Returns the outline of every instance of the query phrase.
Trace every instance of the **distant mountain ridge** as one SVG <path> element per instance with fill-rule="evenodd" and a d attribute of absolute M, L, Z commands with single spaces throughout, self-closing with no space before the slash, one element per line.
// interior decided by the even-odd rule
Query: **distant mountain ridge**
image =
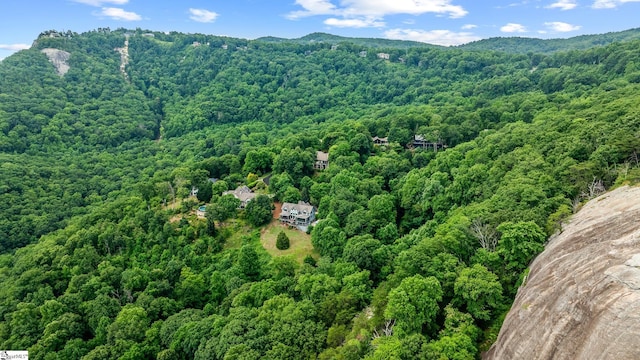
<path fill-rule="evenodd" d="M 598 46 L 602 46 L 610 44 L 614 42 L 625 42 L 633 40 L 640 39 L 640 28 L 636 28 L 618 32 L 611 32 L 603 34 L 584 35 L 563 39 L 546 39 L 515 37 L 500 37 L 485 39 L 458 46 L 457 48 L 468 50 L 489 50 L 506 52 L 511 53 L 521 53 L 525 54 L 530 52 L 539 53 L 552 53 L 562 51 L 579 50 L 583 50 Z"/>
<path fill-rule="evenodd" d="M 271 42 L 309 43 L 320 42 L 333 44 L 346 43 L 351 43 L 368 47 L 380 47 L 405 49 L 416 47 L 426 47 L 443 49 L 452 48 L 480 51 L 496 51 L 521 54 L 531 53 L 550 53 L 573 50 L 583 50 L 597 46 L 603 46 L 615 42 L 623 42 L 640 39 L 640 27 L 623 31 L 600 34 L 584 35 L 563 39 L 546 39 L 519 37 L 495 37 L 481 40 L 457 46 L 448 47 L 415 41 L 372 38 L 362 38 L 346 37 L 320 32 L 312 33 L 298 38 L 290 39 L 270 36 L 258 38 L 254 41 Z"/>
<path fill-rule="evenodd" d="M 307 43 L 321 42 L 333 44 L 348 43 L 370 47 L 402 48 L 401 49 L 416 47 L 420 47 L 447 48 L 445 47 L 416 41 L 398 40 L 375 38 L 364 38 L 346 37 L 320 32 L 315 32 L 299 38 L 291 39 L 275 37 L 270 36 L 257 38 L 256 41 L 271 42 Z"/>

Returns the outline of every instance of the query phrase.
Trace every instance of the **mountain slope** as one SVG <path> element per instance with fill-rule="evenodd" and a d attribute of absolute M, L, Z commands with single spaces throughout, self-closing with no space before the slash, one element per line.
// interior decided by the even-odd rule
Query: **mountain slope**
<path fill-rule="evenodd" d="M 344 37 L 326 33 L 312 33 L 299 38 L 292 39 L 271 37 L 264 37 L 256 39 L 256 41 L 283 43 L 297 43 L 301 44 L 322 43 L 333 44 L 348 43 L 365 47 L 373 47 L 393 49 L 408 49 L 417 47 L 439 49 L 459 49 L 479 51 L 496 51 L 517 54 L 539 53 L 546 54 L 576 50 L 585 50 L 595 47 L 604 46 L 616 42 L 627 42 L 640 39 L 640 28 L 601 34 L 582 35 L 564 39 L 547 39 L 516 37 L 497 37 L 480 40 L 453 47 L 446 47 L 413 41 L 381 39 Z"/>
<path fill-rule="evenodd" d="M 530 53 L 548 53 L 561 52 L 575 50 L 584 50 L 598 46 L 604 46 L 616 42 L 625 42 L 640 39 L 640 28 L 602 34 L 583 35 L 565 39 L 544 39 L 513 37 L 503 37 L 485 39 L 458 46 L 458 48 L 469 50 L 485 50 L 500 51 L 523 54 Z"/>
<path fill-rule="evenodd" d="M 111 359 L 130 358 L 223 359 L 236 357 L 301 359 L 364 358 L 477 358 L 494 340 L 529 263 L 594 182 L 605 187 L 640 180 L 640 73 L 637 41 L 549 55 L 413 47 L 408 49 L 370 48 L 348 43 L 276 43 L 197 34 L 100 29 L 86 33 L 43 33 L 31 49 L 14 54 L 0 64 L 0 200 L 0 349 L 28 349 L 33 358 Z M 296 254 L 302 263 L 264 247 L 263 234 L 279 230 L 278 223 L 268 224 L 272 202 L 310 202 L 321 220 L 309 231 L 313 250 Z M 246 186 L 262 196 L 242 211 L 227 191 Z M 68 52 L 69 71 L 61 76 L 42 50 L 46 48 Z M 329 153 L 329 165 L 325 170 L 313 169 L 318 151 Z M 208 216 L 202 217 L 195 211 L 204 205 Z"/>
<path fill-rule="evenodd" d="M 419 42 L 415 41 L 397 40 L 374 38 L 362 38 L 346 37 L 325 33 L 315 32 L 296 39 L 291 39 L 271 37 L 265 37 L 257 38 L 256 41 L 273 42 L 284 42 L 306 44 L 315 43 L 317 42 L 331 44 L 349 43 L 365 47 L 385 48 L 406 49 L 413 47 L 436 48 L 445 49 L 445 47 Z"/>

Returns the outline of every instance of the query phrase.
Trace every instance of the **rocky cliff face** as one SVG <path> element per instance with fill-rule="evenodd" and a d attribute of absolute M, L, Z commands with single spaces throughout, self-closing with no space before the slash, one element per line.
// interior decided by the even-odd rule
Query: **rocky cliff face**
<path fill-rule="evenodd" d="M 70 57 L 70 53 L 60 50 L 52 48 L 46 48 L 41 50 L 48 58 L 51 63 L 55 66 L 58 75 L 62 76 L 66 74 L 70 68 L 67 62 Z"/>
<path fill-rule="evenodd" d="M 623 187 L 590 201 L 575 215 L 560 235 L 553 238 L 532 264 L 530 273 L 525 285 L 519 290 L 514 303 L 504 322 L 497 341 L 484 359 L 640 359 L 640 187 Z"/>

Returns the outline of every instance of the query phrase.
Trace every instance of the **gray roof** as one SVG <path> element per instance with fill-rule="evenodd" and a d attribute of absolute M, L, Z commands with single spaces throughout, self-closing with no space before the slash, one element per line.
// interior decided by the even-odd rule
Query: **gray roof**
<path fill-rule="evenodd" d="M 223 196 L 224 195 L 230 194 L 237 198 L 243 202 L 247 202 L 247 201 L 251 200 L 257 196 L 253 191 L 246 186 L 241 186 L 232 191 L 227 191 L 223 192 Z"/>
<path fill-rule="evenodd" d="M 314 210 L 314 207 L 308 203 L 301 201 L 300 200 L 297 204 L 284 202 L 282 205 L 282 211 L 280 216 L 287 216 L 291 215 L 302 218 L 308 218 Z"/>
<path fill-rule="evenodd" d="M 329 159 L 329 154 L 321 151 L 317 151 L 316 153 L 317 161 L 328 161 Z"/>

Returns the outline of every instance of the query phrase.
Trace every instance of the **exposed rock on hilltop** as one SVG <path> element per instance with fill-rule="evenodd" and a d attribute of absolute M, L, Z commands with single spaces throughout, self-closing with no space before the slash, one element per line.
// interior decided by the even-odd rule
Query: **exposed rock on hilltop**
<path fill-rule="evenodd" d="M 519 290 L 514 303 L 504 322 L 497 341 L 486 355 L 484 359 L 640 359 L 640 187 L 623 187 L 592 200 L 579 211 L 560 235 L 552 239 L 544 251 L 532 264 L 530 273 L 525 285 Z"/>
<path fill-rule="evenodd" d="M 62 76 L 66 74 L 70 68 L 67 62 L 70 57 L 70 53 L 62 50 L 51 48 L 45 48 L 40 51 L 46 54 L 49 60 L 55 67 L 58 75 Z"/>

